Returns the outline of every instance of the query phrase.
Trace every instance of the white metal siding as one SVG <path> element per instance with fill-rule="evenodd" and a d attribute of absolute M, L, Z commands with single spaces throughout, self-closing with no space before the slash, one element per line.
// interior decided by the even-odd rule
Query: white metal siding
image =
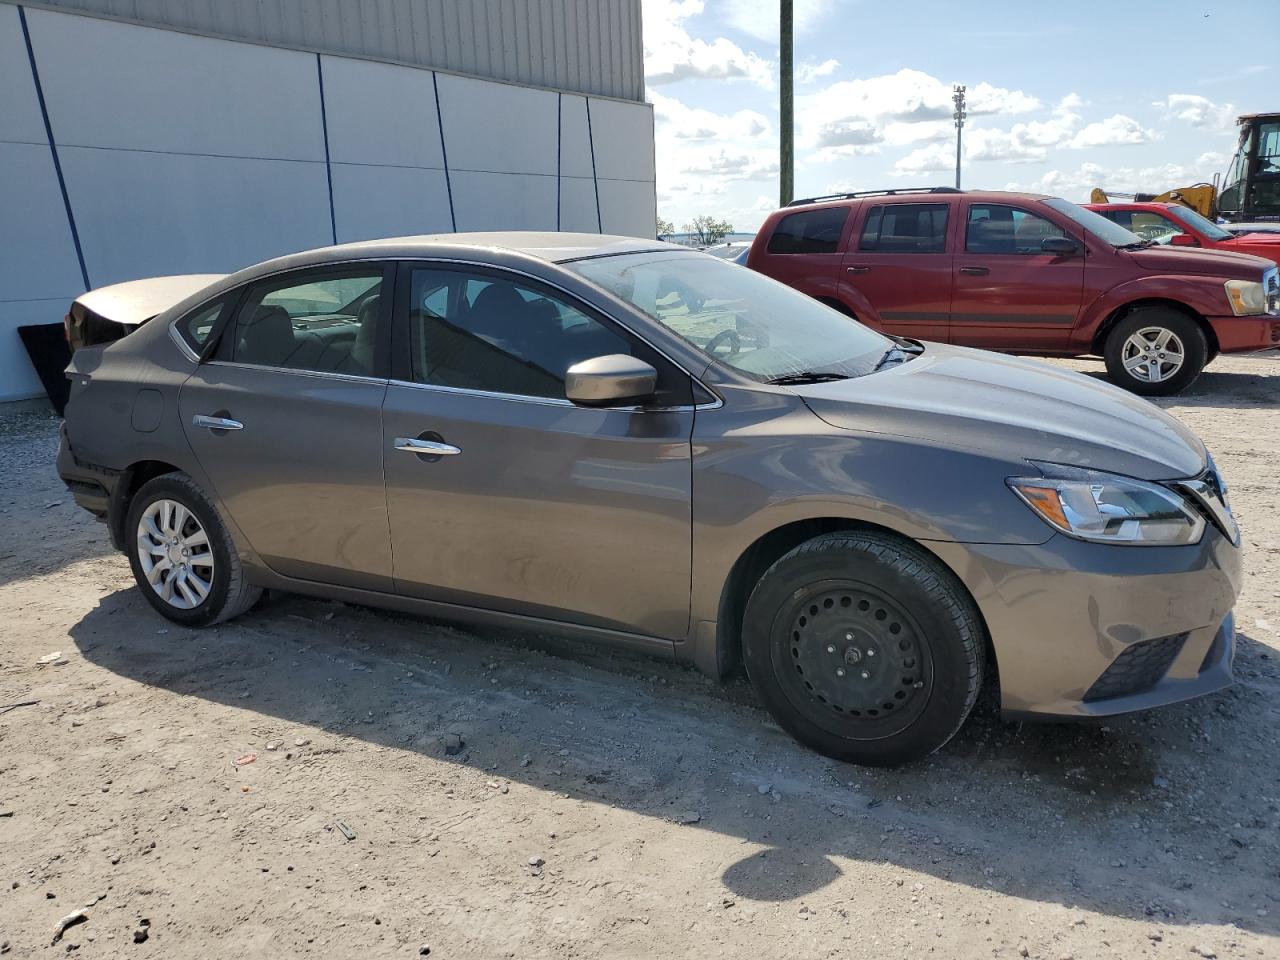
<path fill-rule="evenodd" d="M 640 0 L 38 0 L 25 5 L 80 13 L 211 36 L 317 52 L 403 63 L 494 79 L 636 101 L 644 100 Z"/>

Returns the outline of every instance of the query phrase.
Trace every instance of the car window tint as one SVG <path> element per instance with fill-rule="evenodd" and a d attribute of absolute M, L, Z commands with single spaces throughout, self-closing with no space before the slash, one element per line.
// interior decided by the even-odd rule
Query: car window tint
<path fill-rule="evenodd" d="M 688 403 L 692 389 L 687 377 L 662 362 L 652 350 L 591 316 L 567 300 L 535 285 L 495 276 L 440 269 L 414 269 L 410 285 L 409 323 L 412 378 L 422 384 L 540 398 L 565 399 L 564 380 L 569 366 L 587 359 L 614 354 L 638 356 L 659 370 L 658 395 L 662 404 Z"/>
<path fill-rule="evenodd" d="M 849 211 L 849 207 L 833 207 L 801 212 L 782 217 L 769 240 L 767 251 L 772 254 L 838 253 L 844 227 Z"/>
<path fill-rule="evenodd" d="M 946 248 L 946 229 L 949 208 L 947 204 L 888 204 L 874 207 L 868 215 L 859 240 L 859 251 L 887 253 L 944 253 Z"/>
<path fill-rule="evenodd" d="M 1021 209 L 999 204 L 975 204 L 970 207 L 966 229 L 965 251 L 970 253 L 1022 255 L 1037 255 L 1042 253 L 1043 239 L 1067 236 L 1066 231 L 1044 218 Z"/>
<path fill-rule="evenodd" d="M 267 281 L 253 286 L 237 314 L 232 355 L 234 362 L 292 369 L 366 376 L 373 373 L 375 336 L 381 300 L 383 276 L 381 265 L 356 271 L 350 269 L 330 274 L 309 272 L 304 279 Z"/>
<path fill-rule="evenodd" d="M 195 353 L 201 353 L 226 305 L 225 300 L 220 299 L 214 303 L 205 305 L 178 320 L 174 327 L 182 338 Z"/>

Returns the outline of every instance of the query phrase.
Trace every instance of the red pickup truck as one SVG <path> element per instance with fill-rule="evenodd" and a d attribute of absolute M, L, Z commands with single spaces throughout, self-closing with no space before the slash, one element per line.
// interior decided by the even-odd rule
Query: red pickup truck
<path fill-rule="evenodd" d="M 1280 348 L 1280 272 L 1273 262 L 1245 254 L 1155 245 L 1092 211 L 1062 199 L 1023 193 L 964 191 L 941 187 L 843 194 L 800 201 L 769 215 L 751 247 L 746 266 L 786 283 L 875 328 L 894 335 L 1027 354 L 1069 356 L 1101 355 L 1113 381 L 1143 395 L 1173 394 L 1188 386 L 1216 354 Z"/>
<path fill-rule="evenodd" d="M 1197 247 L 1250 254 L 1280 263 L 1280 234 L 1265 232 L 1232 233 L 1193 210 L 1180 204 L 1149 202 L 1122 203 L 1084 204 L 1085 208 L 1094 211 L 1143 238 L 1158 244 L 1179 247 Z"/>

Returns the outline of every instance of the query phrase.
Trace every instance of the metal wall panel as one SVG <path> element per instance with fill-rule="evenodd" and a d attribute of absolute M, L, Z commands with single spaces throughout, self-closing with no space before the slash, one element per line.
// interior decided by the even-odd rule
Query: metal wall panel
<path fill-rule="evenodd" d="M 640 0 L 333 0 L 36 0 L 25 5 L 74 12 L 194 33 L 311 51 L 409 64 L 481 77 L 643 102 L 644 96 Z"/>

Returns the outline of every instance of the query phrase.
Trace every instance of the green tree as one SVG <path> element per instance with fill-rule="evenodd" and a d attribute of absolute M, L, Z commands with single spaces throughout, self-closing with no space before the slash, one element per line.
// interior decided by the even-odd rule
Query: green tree
<path fill-rule="evenodd" d="M 729 234 L 733 232 L 733 225 L 726 221 L 721 221 L 710 215 L 701 215 L 693 218 L 692 222 L 685 225 L 685 231 L 692 235 L 692 239 L 700 246 L 708 246 L 716 243 Z"/>
<path fill-rule="evenodd" d="M 656 221 L 656 237 L 660 240 L 670 236 L 676 232 L 674 223 L 659 216 Z"/>

